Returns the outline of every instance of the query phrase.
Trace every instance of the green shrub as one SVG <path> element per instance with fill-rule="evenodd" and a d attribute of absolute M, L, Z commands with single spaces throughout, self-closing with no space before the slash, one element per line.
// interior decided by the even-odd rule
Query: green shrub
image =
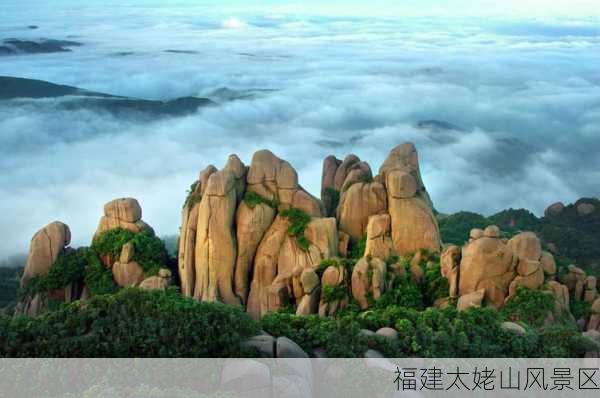
<path fill-rule="evenodd" d="M 118 287 L 114 281 L 112 271 L 102 263 L 94 251 L 88 248 L 86 255 L 87 264 L 85 270 L 85 275 L 84 280 L 89 292 L 92 296 L 115 293 L 118 289 Z"/>
<path fill-rule="evenodd" d="M 570 311 L 576 320 L 582 319 L 589 319 L 592 313 L 591 308 L 592 304 L 581 300 L 571 299 L 570 302 Z"/>
<path fill-rule="evenodd" d="M 246 205 L 252 209 L 254 209 L 257 205 L 261 204 L 265 204 L 273 209 L 277 209 L 279 205 L 276 200 L 270 200 L 263 197 L 257 193 L 252 191 L 246 191 L 243 200 Z"/>
<path fill-rule="evenodd" d="M 195 204 L 200 202 L 202 198 L 202 195 L 198 192 L 196 192 L 197 187 L 199 183 L 199 181 L 195 181 L 190 187 L 188 191 L 187 190 L 187 194 L 183 207 L 186 208 L 192 208 Z"/>
<path fill-rule="evenodd" d="M 305 230 L 308 224 L 311 220 L 311 216 L 302 210 L 294 207 L 281 211 L 280 215 L 285 218 L 288 218 L 291 224 L 288 229 L 288 234 L 293 237 L 295 237 L 299 247 L 306 252 L 309 248 L 310 242 L 304 235 Z"/>
<path fill-rule="evenodd" d="M 123 245 L 131 241 L 135 235 L 135 233 L 129 230 L 122 228 L 113 228 L 102 233 L 93 240 L 91 248 L 100 255 L 109 255 L 116 259 L 119 258 Z"/>
<path fill-rule="evenodd" d="M 596 351 L 600 350 L 600 346 L 583 336 L 575 324 L 564 323 L 552 325 L 544 328 L 540 331 L 538 343 L 536 348 L 535 355 L 539 357 L 555 357 L 559 358 L 574 357 L 582 357 L 585 352 L 590 351 Z"/>
<path fill-rule="evenodd" d="M 86 259 L 86 249 L 81 248 L 76 250 L 69 250 L 60 254 L 50 268 L 47 274 L 35 276 L 28 281 L 27 285 L 21 294 L 32 297 L 39 293 L 44 293 L 65 288 L 70 284 L 81 280 L 85 273 Z"/>
<path fill-rule="evenodd" d="M 485 217 L 476 213 L 462 211 L 460 212 L 440 218 L 438 222 L 442 239 L 446 243 L 450 243 L 460 245 L 464 244 L 468 240 L 471 229 L 476 228 L 484 228 L 492 223 Z"/>
<path fill-rule="evenodd" d="M 329 303 L 347 298 L 349 294 L 347 286 L 341 285 L 335 286 L 331 286 L 327 285 L 322 287 L 323 300 L 328 303 Z"/>
<path fill-rule="evenodd" d="M 425 305 L 430 306 L 438 299 L 444 298 L 449 296 L 449 283 L 447 279 L 441 275 L 441 266 L 439 262 L 435 262 L 432 267 L 427 267 L 425 271 L 423 290 L 423 294 L 425 302 Z"/>
<path fill-rule="evenodd" d="M 172 291 L 145 291 L 129 287 L 113 295 L 96 296 L 84 301 L 71 303 L 33 319 L 25 317 L 0 318 L 0 355 L 4 357 L 223 357 L 246 355 L 250 353 L 240 351 L 240 341 L 258 333 L 258 325 L 241 308 L 215 303 L 201 303 Z"/>
<path fill-rule="evenodd" d="M 133 261 L 137 262 L 144 271 L 145 276 L 156 275 L 160 267 L 166 267 L 168 263 L 168 254 L 163 241 L 147 230 L 137 233 L 121 228 L 116 228 L 104 232 L 94 239 L 92 245 L 92 249 L 99 255 L 111 255 L 115 260 L 119 258 L 123 245 L 129 242 L 132 242 L 134 249 Z"/>
<path fill-rule="evenodd" d="M 354 259 L 359 259 L 363 257 L 365 252 L 366 246 L 366 242 L 367 238 L 366 234 L 357 242 L 350 242 L 350 246 L 348 254 L 348 257 Z"/>
<path fill-rule="evenodd" d="M 535 327 L 539 327 L 543 325 L 549 313 L 553 311 L 554 307 L 554 297 L 547 293 L 537 290 L 527 289 L 522 287 L 517 289 L 516 295 L 510 298 L 502 309 L 501 312 L 504 317 L 513 322 L 524 322 Z"/>
<path fill-rule="evenodd" d="M 311 353 L 316 348 L 322 347 L 329 357 L 337 357 L 344 358 L 361 357 L 368 347 L 365 338 L 359 333 L 360 329 L 359 325 L 355 320 L 349 319 L 322 318 L 316 315 L 298 316 L 292 314 L 274 313 L 268 313 L 261 319 L 261 326 L 266 332 L 276 337 L 285 336 L 291 339 L 307 352 Z"/>
<path fill-rule="evenodd" d="M 374 302 L 373 307 L 381 309 L 391 306 L 397 306 L 418 309 L 420 310 L 424 308 L 423 297 L 421 287 L 413 281 L 408 273 L 403 276 L 398 276 L 393 280 L 393 289 L 386 289 L 379 299 Z"/>

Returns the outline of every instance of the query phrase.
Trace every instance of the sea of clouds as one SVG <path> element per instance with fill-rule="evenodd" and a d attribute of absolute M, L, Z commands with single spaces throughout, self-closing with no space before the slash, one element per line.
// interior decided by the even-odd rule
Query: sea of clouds
<path fill-rule="evenodd" d="M 46 223 L 60 219 L 71 226 L 74 245 L 89 244 L 105 202 L 120 196 L 137 197 L 143 208 L 144 218 L 161 235 L 177 234 L 186 190 L 208 163 L 221 168 L 231 152 L 249 164 L 253 152 L 266 147 L 298 169 L 301 184 L 314 194 L 319 194 L 322 159 L 330 153 L 342 158 L 351 152 L 368 161 L 375 172 L 392 147 L 407 140 L 415 143 L 419 151 L 423 178 L 438 211 L 445 213 L 467 210 L 490 214 L 509 207 L 529 209 L 540 215 L 549 203 L 600 195 L 600 34 L 598 19 L 580 17 L 535 19 L 523 17 L 475 18 L 445 16 L 353 15 L 347 7 L 344 13 L 289 9 L 231 8 L 193 5 L 159 6 L 142 2 L 108 7 L 92 1 L 83 6 L 70 2 L 26 8 L 11 0 L 0 4 L 0 37 L 70 39 L 85 44 L 65 53 L 0 57 L 0 75 L 39 79 L 112 94 L 150 99 L 169 99 L 188 95 L 205 96 L 222 87 L 237 90 L 264 90 L 255 99 L 225 102 L 188 116 L 151 121 L 118 117 L 92 110 L 58 111 L 47 103 L 55 100 L 0 102 L 0 257 L 26 251 L 31 235 Z M 451 123 L 461 130 L 439 131 L 417 128 L 417 122 L 432 119 Z"/>

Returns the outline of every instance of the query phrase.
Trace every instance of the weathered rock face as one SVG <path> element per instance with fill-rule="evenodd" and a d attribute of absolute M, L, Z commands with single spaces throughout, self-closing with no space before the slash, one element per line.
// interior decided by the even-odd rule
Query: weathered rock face
<path fill-rule="evenodd" d="M 235 276 L 234 280 L 235 292 L 243 304 L 247 301 L 250 279 L 253 269 L 256 251 L 267 230 L 275 218 L 276 210 L 264 203 L 261 203 L 252 208 L 243 202 L 239 206 L 236 213 L 236 228 L 238 251 L 235 268 Z"/>
<path fill-rule="evenodd" d="M 431 201 L 422 181 L 419 169 L 418 156 L 413 144 L 402 144 L 392 150 L 379 170 L 379 174 L 387 189 L 388 201 L 388 211 L 391 217 L 392 237 L 396 253 L 400 255 L 417 252 L 421 249 L 427 249 L 433 252 L 439 252 L 441 245 L 438 225 L 432 209 Z"/>
<path fill-rule="evenodd" d="M 508 293 L 508 289 L 511 282 L 515 277 L 516 273 L 515 269 L 517 264 L 512 250 L 499 239 L 484 236 L 478 239 L 473 240 L 463 247 L 460 265 L 459 290 L 459 296 L 470 294 L 476 291 L 483 290 L 484 294 L 484 299 L 488 300 L 494 307 L 498 308 L 504 304 L 504 300 Z"/>
<path fill-rule="evenodd" d="M 229 304 L 239 304 L 239 299 L 233 292 L 233 279 L 237 253 L 236 237 L 233 227 L 237 201 L 237 191 L 235 175 L 227 169 L 210 174 L 206 188 L 198 209 L 198 222 L 196 231 L 195 260 L 195 280 L 194 297 L 206 301 L 215 301 L 220 300 Z"/>
<path fill-rule="evenodd" d="M 213 165 L 209 165 L 199 174 L 199 178 L 192 186 L 185 204 L 182 210 L 182 224 L 180 230 L 180 235 L 178 245 L 178 263 L 182 294 L 186 296 L 193 296 L 195 284 L 195 251 L 196 237 L 198 222 L 198 213 L 200 201 L 208 183 L 208 178 L 218 170 Z"/>
<path fill-rule="evenodd" d="M 29 280 L 35 276 L 47 274 L 51 266 L 70 243 L 71 237 L 71 233 L 69 228 L 66 224 L 56 221 L 49 224 L 34 234 L 31 240 L 28 257 L 21 280 L 21 287 L 24 287 Z"/>
<path fill-rule="evenodd" d="M 387 266 L 385 262 L 378 258 L 374 258 L 363 257 L 356 264 L 353 270 L 351 284 L 353 297 L 357 300 L 361 308 L 366 309 L 370 306 L 367 299 L 369 293 L 373 298 L 375 300 L 380 298 L 382 293 L 385 291 Z"/>
<path fill-rule="evenodd" d="M 339 191 L 335 190 L 335 178 L 336 172 L 342 162 L 342 161 L 331 155 L 324 158 L 323 164 L 321 186 L 321 198 L 326 212 L 326 216 L 335 216 L 336 211 L 339 198 Z"/>
<path fill-rule="evenodd" d="M 330 266 L 325 270 L 321 279 L 322 292 L 319 304 L 318 312 L 320 316 L 332 316 L 339 310 L 344 309 L 349 304 L 349 297 L 332 300 L 327 300 L 323 292 L 327 287 L 332 288 L 347 288 L 349 277 L 347 270 L 341 265 Z"/>
<path fill-rule="evenodd" d="M 339 229 L 350 236 L 351 240 L 357 242 L 364 236 L 370 216 L 387 212 L 387 201 L 386 192 L 384 186 L 378 182 L 366 183 L 359 182 L 350 186 L 342 195 L 337 212 L 337 216 L 339 223 Z"/>
<path fill-rule="evenodd" d="M 66 224 L 56 221 L 49 224 L 35 233 L 30 242 L 30 246 L 26 264 L 20 282 L 21 289 L 26 287 L 29 281 L 34 277 L 46 275 L 59 256 L 69 250 L 68 245 L 70 244 L 71 234 L 69 227 Z M 48 302 L 48 297 L 38 294 L 32 297 L 24 297 L 14 310 L 18 314 L 23 314 L 33 317 L 37 316 L 46 309 Z M 69 285 L 63 289 L 56 291 L 49 292 L 48 296 L 50 296 L 54 299 L 66 302 L 77 299 L 75 290 L 75 286 Z"/>
<path fill-rule="evenodd" d="M 449 245 L 443 252 L 440 259 L 441 271 L 442 276 L 448 280 L 449 284 L 449 297 L 457 297 L 459 293 L 458 285 L 460 272 L 460 266 L 462 255 L 461 248 L 455 245 Z"/>
<path fill-rule="evenodd" d="M 106 231 L 117 228 L 121 228 L 129 230 L 136 233 L 146 230 L 153 232 L 152 228 L 142 220 L 142 210 L 137 200 L 133 198 L 119 198 L 105 204 L 104 209 L 104 214 L 101 218 L 95 234 L 94 238 Z"/>
<path fill-rule="evenodd" d="M 391 239 L 391 233 L 390 216 L 386 214 L 371 216 L 367 226 L 367 238 L 365 252 L 365 256 L 377 257 L 381 259 L 386 259 L 391 256 L 394 251 L 393 248 L 393 243 Z"/>
<path fill-rule="evenodd" d="M 278 201 L 283 208 L 294 207 L 302 210 L 312 216 L 316 217 L 320 217 L 324 215 L 324 208 L 322 202 L 311 195 L 302 188 L 298 183 L 298 178 L 297 173 L 289 163 L 277 157 L 269 151 L 265 150 L 261 150 L 254 154 L 247 176 L 247 187 L 248 191 L 254 192 L 267 199 Z"/>
<path fill-rule="evenodd" d="M 278 215 L 273 223 L 267 231 L 257 250 L 254 262 L 254 271 L 247 306 L 248 311 L 254 318 L 260 318 L 264 313 L 278 309 L 291 300 L 297 300 L 303 298 L 293 295 L 293 286 L 294 272 L 298 275 L 304 270 L 316 268 L 322 260 L 337 256 L 338 240 L 334 218 L 313 218 L 306 227 L 304 235 L 308 240 L 309 244 L 306 250 L 300 247 L 295 237 L 289 235 L 288 230 L 290 226 L 289 220 Z M 307 307 L 316 312 L 316 306 L 312 304 Z M 318 302 L 318 297 L 316 293 L 311 300 Z"/>
<path fill-rule="evenodd" d="M 557 202 L 545 208 L 544 215 L 547 217 L 556 216 L 562 212 L 565 209 L 565 205 L 561 202 Z"/>

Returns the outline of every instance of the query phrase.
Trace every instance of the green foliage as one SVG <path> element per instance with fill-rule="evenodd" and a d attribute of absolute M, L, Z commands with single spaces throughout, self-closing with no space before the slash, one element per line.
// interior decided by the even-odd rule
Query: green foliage
<path fill-rule="evenodd" d="M 541 357 L 554 357 L 558 358 L 575 357 L 582 357 L 585 352 L 590 351 L 596 351 L 600 349 L 594 342 L 582 336 L 581 331 L 573 324 L 566 323 L 564 324 L 556 324 L 543 328 L 540 332 L 536 349 L 535 355 Z"/>
<path fill-rule="evenodd" d="M 327 285 L 322 287 L 322 297 L 325 302 L 329 303 L 347 298 L 349 294 L 347 286 L 342 285 L 332 286 Z"/>
<path fill-rule="evenodd" d="M 509 299 L 501 311 L 502 315 L 512 322 L 524 322 L 535 327 L 539 327 L 543 325 L 549 313 L 553 311 L 554 307 L 554 296 L 538 290 L 527 289 L 522 287 L 517 289 L 516 295 Z"/>
<path fill-rule="evenodd" d="M 113 228 L 102 233 L 93 240 L 91 248 L 100 255 L 109 255 L 118 260 L 123 246 L 134 238 L 135 233 L 129 230 L 122 228 Z"/>
<path fill-rule="evenodd" d="M 89 248 L 86 255 L 87 264 L 85 268 L 85 275 L 84 280 L 89 292 L 92 296 L 115 293 L 118 288 L 114 280 L 111 270 L 102 264 L 100 260 L 94 251 Z"/>
<path fill-rule="evenodd" d="M 202 199 L 202 195 L 198 192 L 196 192 L 199 182 L 200 181 L 195 181 L 190 187 L 188 191 L 187 190 L 187 194 L 186 198 L 184 202 L 183 208 L 193 208 L 195 204 L 199 203 Z"/>
<path fill-rule="evenodd" d="M 393 288 L 385 291 L 378 300 L 373 303 L 373 308 L 379 309 L 383 309 L 389 306 L 394 306 L 410 308 L 421 310 L 424 308 L 423 295 L 420 286 L 414 282 L 412 280 L 408 273 L 405 275 L 396 277 L 393 282 Z"/>
<path fill-rule="evenodd" d="M 540 220 L 531 212 L 525 209 L 517 209 L 509 208 L 511 209 L 504 210 L 489 217 L 491 223 L 498 226 L 505 233 L 511 236 L 521 231 L 535 231 L 539 230 L 540 224 Z"/>
<path fill-rule="evenodd" d="M 15 305 L 20 285 L 19 280 L 23 270 L 23 266 L 18 266 L 2 267 L 0 264 L 0 309 L 5 308 L 11 308 Z"/>
<path fill-rule="evenodd" d="M 274 209 L 277 209 L 279 205 L 276 200 L 270 200 L 263 197 L 257 193 L 252 191 L 246 191 L 243 200 L 246 205 L 252 209 L 253 209 L 260 204 L 264 204 Z"/>
<path fill-rule="evenodd" d="M 427 267 L 425 271 L 424 284 L 423 288 L 425 303 L 427 306 L 431 306 L 438 299 L 444 298 L 449 296 L 449 284 L 447 279 L 441 275 L 441 266 L 439 262 L 435 262 L 432 266 Z"/>
<path fill-rule="evenodd" d="M 326 214 L 333 217 L 339 204 L 340 198 L 340 192 L 332 187 L 326 187 L 324 190 L 325 195 L 331 200 L 327 203 L 325 203 L 326 207 Z"/>
<path fill-rule="evenodd" d="M 60 254 L 50 268 L 47 274 L 34 277 L 29 280 L 22 294 L 32 297 L 39 293 L 45 293 L 64 288 L 70 284 L 78 281 L 84 276 L 86 263 L 85 249 L 69 250 L 69 251 Z"/>
<path fill-rule="evenodd" d="M 322 347 L 329 357 L 339 357 L 344 358 L 361 357 L 368 347 L 365 338 L 359 333 L 360 329 L 358 322 L 352 319 L 322 318 L 316 315 L 298 316 L 292 314 L 268 313 L 261 319 L 261 326 L 266 332 L 276 337 L 285 336 L 291 339 L 310 354 L 315 348 Z"/>
<path fill-rule="evenodd" d="M 573 316 L 576 320 L 582 319 L 589 319 L 592 313 L 592 309 L 591 311 L 592 304 L 581 300 L 571 299 L 570 302 L 570 311 Z"/>
<path fill-rule="evenodd" d="M 366 242 L 367 238 L 366 234 L 357 242 L 350 242 L 350 246 L 348 254 L 348 257 L 354 259 L 359 259 L 363 257 L 365 252 L 366 246 Z"/>
<path fill-rule="evenodd" d="M 471 229 L 476 228 L 484 228 L 492 223 L 487 218 L 479 214 L 463 211 L 448 216 L 442 217 L 438 221 L 440 232 L 443 242 L 461 245 L 465 243 L 468 240 Z"/>
<path fill-rule="evenodd" d="M 130 287 L 112 295 L 95 296 L 85 301 L 71 303 L 33 319 L 25 317 L 0 317 L 0 356 L 5 357 L 226 357 L 247 354 L 239 350 L 241 341 L 259 332 L 258 325 L 241 308 L 215 303 L 201 303 L 185 297 L 174 291 L 144 291 Z"/>
<path fill-rule="evenodd" d="M 300 209 L 294 207 L 281 211 L 280 215 L 283 217 L 288 218 L 291 224 L 288 229 L 288 235 L 295 237 L 299 247 L 304 251 L 308 251 L 310 243 L 308 239 L 304 236 L 304 232 L 308 223 L 310 223 L 311 219 L 310 215 Z"/>
<path fill-rule="evenodd" d="M 147 230 L 137 233 L 121 228 L 116 228 L 104 232 L 97 237 L 92 244 L 92 249 L 101 256 L 106 255 L 111 255 L 115 260 L 119 258 L 123 245 L 129 242 L 132 242 L 134 249 L 133 261 L 137 262 L 144 271 L 145 276 L 156 275 L 161 267 L 166 267 L 168 263 L 168 256 L 166 248 L 163 241 Z"/>

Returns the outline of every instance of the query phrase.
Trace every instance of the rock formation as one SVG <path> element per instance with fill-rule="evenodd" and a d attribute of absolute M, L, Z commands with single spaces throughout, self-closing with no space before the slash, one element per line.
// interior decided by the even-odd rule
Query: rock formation
<path fill-rule="evenodd" d="M 183 208 L 178 260 L 182 294 L 202 300 L 244 305 L 249 313 L 256 318 L 289 304 L 294 305 L 298 313 L 333 313 L 347 302 L 324 302 L 321 285 L 325 280 L 328 286 L 349 285 L 350 281 L 361 291 L 351 293 L 365 304 L 365 295 L 372 294 L 376 299 L 386 288 L 386 259 L 391 256 L 408 254 L 423 249 L 439 253 L 441 243 L 436 220 L 419 172 L 416 150 L 412 144 L 405 144 L 393 149 L 376 177 L 372 175 L 371 167 L 354 155 L 348 155 L 343 161 L 329 155 L 323 162 L 322 201 L 312 196 L 299 185 L 297 173 L 290 164 L 266 150 L 255 152 L 248 168 L 233 154 L 222 171 L 210 166 L 203 170 L 192 186 Z M 308 290 L 303 282 L 324 260 L 347 254 L 363 237 L 367 238 L 365 258 L 355 267 L 355 275 L 349 275 L 346 270 L 326 270 L 322 280 Z M 377 269 L 372 279 L 371 267 Z"/>
<path fill-rule="evenodd" d="M 21 287 L 24 287 L 29 280 L 35 276 L 47 274 L 51 266 L 70 243 L 71 239 L 71 233 L 69 228 L 66 224 L 56 221 L 49 224 L 35 233 L 31 240 L 26 265 L 21 280 Z"/>

